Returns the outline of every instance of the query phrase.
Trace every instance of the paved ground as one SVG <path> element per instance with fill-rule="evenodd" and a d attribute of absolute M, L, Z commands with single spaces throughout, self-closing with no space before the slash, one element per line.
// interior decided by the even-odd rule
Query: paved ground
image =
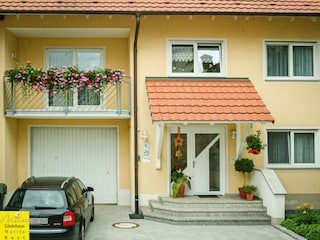
<path fill-rule="evenodd" d="M 160 223 L 142 219 L 130 219 L 129 215 L 131 211 L 129 207 L 125 207 L 112 205 L 96 205 L 96 210 L 95 221 L 91 223 L 87 231 L 86 240 L 174 240 L 178 239 L 189 240 L 204 240 L 208 239 L 213 240 L 245 240 L 249 239 L 260 240 L 290 240 L 295 239 L 283 232 L 270 225 L 252 226 L 219 226 L 215 225 L 205 226 L 175 225 Z M 116 223 L 128 223 L 129 226 L 132 222 L 140 225 L 135 228 L 118 228 L 111 226 Z M 119 224 L 125 227 L 125 224 Z"/>

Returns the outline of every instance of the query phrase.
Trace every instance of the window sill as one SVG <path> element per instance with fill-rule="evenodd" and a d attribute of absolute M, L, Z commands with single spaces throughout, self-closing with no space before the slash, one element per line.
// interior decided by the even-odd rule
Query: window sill
<path fill-rule="evenodd" d="M 266 165 L 266 168 L 277 170 L 305 170 L 320 169 L 320 165 L 319 164 L 315 164 L 311 166 L 311 165 L 280 165 L 272 165 L 268 164 L 270 165 Z"/>
<path fill-rule="evenodd" d="M 278 78 L 280 79 L 265 78 L 264 81 L 267 82 L 300 82 L 298 83 L 303 82 L 320 82 L 320 79 L 316 78 L 317 79 L 290 79 L 280 78 L 282 79 Z"/>

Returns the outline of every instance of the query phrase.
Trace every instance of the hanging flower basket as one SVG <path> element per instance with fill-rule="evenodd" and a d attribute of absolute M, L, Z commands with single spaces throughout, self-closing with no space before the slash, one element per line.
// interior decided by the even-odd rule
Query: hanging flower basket
<path fill-rule="evenodd" d="M 76 90 L 80 91 L 85 90 L 92 90 L 93 93 L 103 92 L 107 85 L 114 85 L 121 84 L 123 81 L 124 72 L 120 70 L 113 70 L 109 68 L 96 68 L 92 70 L 85 71 L 79 70 L 77 66 L 67 66 L 60 69 L 56 67 L 52 66 L 46 70 L 32 66 L 30 61 L 26 61 L 26 66 L 21 66 L 7 70 L 5 74 L 10 82 L 20 84 L 25 94 L 34 90 L 42 92 L 50 92 L 53 96 L 60 92 L 67 93 Z"/>
<path fill-rule="evenodd" d="M 260 152 L 264 149 L 266 145 L 262 143 L 261 138 L 260 140 L 261 131 L 259 130 L 254 134 L 252 134 L 246 137 L 246 141 L 247 145 L 246 149 L 248 150 L 248 153 L 256 154 L 254 155 L 260 154 Z"/>

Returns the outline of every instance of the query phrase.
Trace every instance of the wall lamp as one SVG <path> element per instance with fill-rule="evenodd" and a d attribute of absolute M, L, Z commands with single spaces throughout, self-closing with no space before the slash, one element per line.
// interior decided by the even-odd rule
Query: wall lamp
<path fill-rule="evenodd" d="M 231 130 L 231 137 L 232 139 L 236 139 L 237 133 L 234 129 L 232 132 Z"/>

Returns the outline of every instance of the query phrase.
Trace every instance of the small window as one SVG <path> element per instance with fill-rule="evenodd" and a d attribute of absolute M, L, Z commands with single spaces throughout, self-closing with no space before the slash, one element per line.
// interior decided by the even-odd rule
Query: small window
<path fill-rule="evenodd" d="M 169 75 L 176 76 L 225 76 L 224 67 L 224 46 L 222 41 L 170 41 L 169 44 Z"/>
<path fill-rule="evenodd" d="M 72 187 L 71 186 L 66 189 L 67 198 L 70 204 L 70 205 L 74 205 L 77 201 L 77 197 L 76 193 Z"/>
<path fill-rule="evenodd" d="M 78 184 L 80 188 L 82 193 L 84 193 L 85 192 L 87 188 L 84 184 L 83 182 L 78 179 L 77 181 L 77 185 Z"/>
<path fill-rule="evenodd" d="M 175 133 L 174 133 L 170 135 L 171 143 L 171 170 L 174 171 L 180 169 L 185 170 L 183 169 L 187 168 L 188 153 L 187 149 L 188 141 L 187 134 L 183 133 L 179 135 Z M 177 146 L 176 142 L 175 144 L 177 138 L 180 138 L 182 143 L 181 146 Z"/>
<path fill-rule="evenodd" d="M 287 42 L 266 42 L 266 80 L 313 80 L 317 77 L 317 73 L 315 69 L 316 63 L 316 43 Z"/>
<path fill-rule="evenodd" d="M 76 194 L 78 200 L 79 199 L 82 197 L 82 191 L 78 184 L 75 182 L 73 182 L 72 185 L 72 187 Z"/>
<path fill-rule="evenodd" d="M 267 135 L 268 137 L 267 151 L 268 153 L 268 164 L 273 166 L 288 167 L 312 167 L 318 165 L 316 146 L 318 141 L 316 136 L 318 136 L 317 131 L 301 130 L 269 130 Z"/>

